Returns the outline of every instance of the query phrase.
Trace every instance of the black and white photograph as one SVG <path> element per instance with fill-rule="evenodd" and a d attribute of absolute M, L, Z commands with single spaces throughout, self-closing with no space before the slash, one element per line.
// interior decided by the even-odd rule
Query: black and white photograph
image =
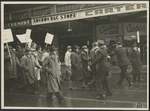
<path fill-rule="evenodd" d="M 1 4 L 1 109 L 46 109 L 50 110 L 55 109 L 67 109 L 71 110 L 78 109 L 83 110 L 87 109 L 92 110 L 149 110 L 149 27 L 149 1 L 11 1 L 2 1 Z"/>

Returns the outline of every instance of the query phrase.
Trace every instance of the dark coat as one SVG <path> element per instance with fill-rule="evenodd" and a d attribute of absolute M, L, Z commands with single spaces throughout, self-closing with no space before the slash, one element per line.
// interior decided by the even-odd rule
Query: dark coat
<path fill-rule="evenodd" d="M 21 59 L 21 65 L 23 69 L 23 75 L 25 78 L 25 82 L 24 80 L 25 84 L 26 85 L 30 84 L 35 83 L 36 80 L 37 82 L 35 71 L 35 66 L 39 68 L 40 67 L 36 62 L 33 56 L 29 57 L 26 55 L 24 55 Z"/>
<path fill-rule="evenodd" d="M 75 81 L 82 80 L 83 80 L 83 74 L 81 61 L 81 57 L 79 53 L 75 52 L 74 51 L 71 55 L 71 67 L 72 73 L 71 80 Z"/>
<path fill-rule="evenodd" d="M 137 51 L 133 50 L 130 55 L 130 59 L 132 66 L 132 67 L 136 69 L 136 68 L 140 68 L 140 60 L 141 62 L 140 57 L 140 53 Z"/>
<path fill-rule="evenodd" d="M 122 47 L 117 48 L 115 51 L 116 56 L 117 54 L 118 64 L 119 66 L 126 65 L 130 64 L 129 63 L 129 60 L 127 54 L 128 53 L 126 48 Z"/>
<path fill-rule="evenodd" d="M 20 63 L 18 59 L 14 53 L 12 52 L 11 51 L 11 56 L 13 65 L 11 65 L 9 54 L 6 50 L 4 53 L 4 75 L 5 79 L 10 79 L 14 78 L 17 79 L 17 64 L 21 65 L 20 64 Z"/>
<path fill-rule="evenodd" d="M 82 51 L 81 55 L 81 59 L 83 71 L 84 78 L 91 76 L 90 75 L 90 71 L 89 73 L 88 66 L 90 65 L 89 61 L 90 63 L 90 58 L 88 53 L 84 51 Z"/>
<path fill-rule="evenodd" d="M 108 73 L 110 69 L 110 63 L 108 61 L 107 55 L 108 57 L 107 50 L 104 48 L 100 48 L 97 52 L 97 56 L 95 60 L 91 63 L 91 67 L 95 66 L 96 64 L 97 76 L 96 75 L 97 79 L 101 81 L 102 83 L 102 81 L 101 78 L 102 80 L 101 76 L 104 75 L 108 74 Z"/>
<path fill-rule="evenodd" d="M 49 93 L 56 92 L 60 91 L 61 90 L 60 79 L 60 69 L 59 64 L 55 57 L 54 57 L 50 55 L 47 57 L 46 57 L 43 63 L 43 69 L 45 72 L 47 77 L 47 81 L 48 91 Z"/>

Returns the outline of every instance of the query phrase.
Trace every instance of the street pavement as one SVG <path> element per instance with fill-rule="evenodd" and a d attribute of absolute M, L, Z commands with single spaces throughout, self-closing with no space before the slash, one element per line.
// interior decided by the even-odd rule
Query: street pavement
<path fill-rule="evenodd" d="M 93 108 L 91 109 L 98 108 L 103 108 L 110 109 L 114 108 L 118 109 L 123 109 L 127 108 L 131 109 L 135 108 L 137 109 L 146 108 L 148 107 L 147 102 L 147 74 L 145 70 L 141 75 L 142 81 L 143 82 L 133 82 L 133 86 L 129 87 L 125 78 L 123 85 L 119 86 L 116 84 L 119 78 L 119 72 L 116 67 L 112 67 L 113 70 L 112 77 L 108 79 L 113 96 L 106 96 L 106 100 L 97 100 L 96 97 L 96 93 L 94 89 L 92 91 L 90 88 L 73 90 L 69 90 L 68 86 L 68 81 L 62 81 L 62 89 L 63 87 L 62 93 L 65 98 L 65 102 L 61 105 L 59 105 L 55 96 L 53 96 L 53 104 L 48 103 L 46 97 L 47 89 L 45 85 L 41 84 L 40 89 L 40 93 L 41 94 L 37 95 L 28 94 L 24 92 L 22 92 L 18 89 L 12 92 L 5 92 L 4 97 L 4 106 L 7 107 L 11 107 L 13 110 L 13 107 L 17 107 L 22 108 L 22 107 L 30 109 L 31 107 L 34 108 L 82 108 L 84 109 L 89 108 Z M 61 72 L 65 72 L 64 68 L 61 68 L 64 70 Z M 146 71 L 146 66 L 145 69 Z"/>

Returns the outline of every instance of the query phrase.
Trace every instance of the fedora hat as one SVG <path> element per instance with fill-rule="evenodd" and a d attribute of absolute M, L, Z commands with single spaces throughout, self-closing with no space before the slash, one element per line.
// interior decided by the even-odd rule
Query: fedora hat
<path fill-rule="evenodd" d="M 86 46 L 82 46 L 82 49 L 88 49 L 88 47 Z"/>

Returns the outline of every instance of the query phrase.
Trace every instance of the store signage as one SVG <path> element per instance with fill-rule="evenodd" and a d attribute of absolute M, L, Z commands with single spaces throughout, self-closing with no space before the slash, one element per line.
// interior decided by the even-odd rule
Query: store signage
<path fill-rule="evenodd" d="M 66 21 L 76 19 L 78 18 L 77 13 L 78 12 L 73 12 L 75 13 L 70 13 L 58 15 L 55 15 L 44 17 L 33 18 L 32 21 L 32 25 L 44 24 L 49 23 L 57 22 L 62 21 Z"/>
<path fill-rule="evenodd" d="M 147 4 L 145 3 L 138 4 L 134 4 L 130 3 L 132 4 L 121 4 L 109 6 L 104 7 L 100 7 L 92 8 L 84 10 L 80 10 L 75 12 L 69 12 L 62 14 L 49 15 L 40 17 L 32 18 L 32 25 L 35 25 L 44 24 L 58 22 L 73 20 L 88 18 L 102 16 L 117 14 L 122 13 L 136 12 L 139 11 L 147 10 Z"/>
<path fill-rule="evenodd" d="M 107 7 L 103 8 L 97 8 L 84 11 L 80 12 L 79 15 L 80 13 L 79 17 L 82 18 L 94 17 L 101 16 L 116 14 L 123 13 L 133 12 L 138 11 L 142 11 L 147 9 L 147 8 L 146 4 L 147 6 L 146 2 L 145 4 L 122 4 L 114 6 Z"/>
<path fill-rule="evenodd" d="M 147 33 L 147 27 L 146 23 L 136 23 L 133 22 L 129 23 L 125 23 L 123 24 L 124 30 L 124 35 L 128 35 L 132 36 L 137 35 L 137 31 L 139 31 L 140 35 L 146 35 Z"/>
<path fill-rule="evenodd" d="M 99 25 L 96 26 L 96 33 L 97 37 L 103 38 L 104 37 L 113 36 L 117 36 L 122 34 L 122 27 L 121 23 L 113 23 L 113 24 Z"/>
<path fill-rule="evenodd" d="M 31 25 L 31 20 L 22 20 L 24 21 L 11 22 L 6 25 L 6 28 L 11 28 L 16 27 L 27 26 Z"/>

